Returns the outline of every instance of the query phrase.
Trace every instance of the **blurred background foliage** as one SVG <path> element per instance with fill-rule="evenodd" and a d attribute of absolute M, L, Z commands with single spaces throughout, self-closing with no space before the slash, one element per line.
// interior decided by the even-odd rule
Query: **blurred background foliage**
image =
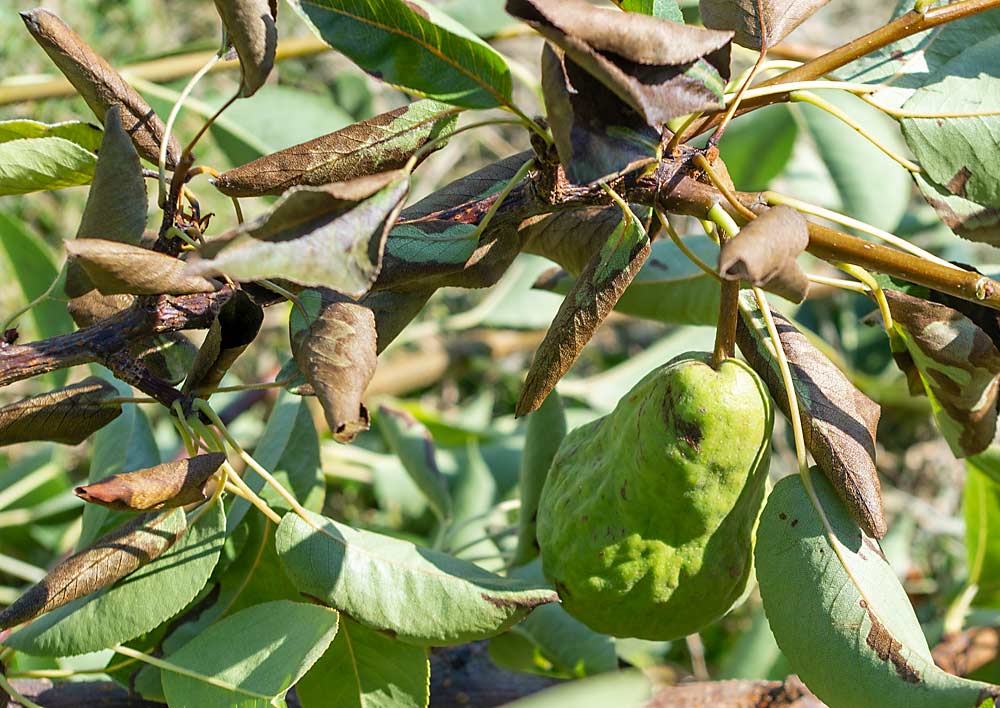
<path fill-rule="evenodd" d="M 434 527 L 434 515 L 397 456 L 391 452 L 378 413 L 380 404 L 408 411 L 427 427 L 456 502 L 455 517 L 469 521 L 461 539 L 490 538 L 470 545 L 452 538 L 452 549 L 493 569 L 506 563 L 514 547 L 513 519 L 524 426 L 512 416 L 524 370 L 559 304 L 560 296 L 530 287 L 551 264 L 535 256 L 521 256 L 499 284 L 487 292 L 441 290 L 382 357 L 367 399 L 375 424 L 350 447 L 331 441 L 318 407 L 305 398 L 321 432 L 319 458 L 326 485 L 324 513 L 352 524 L 426 542 Z M 964 471 L 933 428 L 926 399 L 911 398 L 891 358 L 883 330 L 862 323 L 873 307 L 868 298 L 816 287 L 802 306 L 778 305 L 806 328 L 862 390 L 882 405 L 878 457 L 890 527 L 884 550 L 906 586 L 932 644 L 940 634 L 942 618 L 966 577 L 961 504 Z M 846 127 L 809 105 L 770 107 L 736 121 L 721 145 L 734 184 L 746 191 L 770 187 L 890 229 L 951 260 L 990 264 L 996 256 L 951 234 L 915 194 L 908 174 Z M 199 148 L 199 162 L 223 170 L 401 105 L 406 97 L 364 75 L 346 60 L 329 52 L 282 61 L 258 96 L 231 107 Z M 80 540 L 82 503 L 71 491 L 89 473 L 94 442 L 71 449 L 42 443 L 0 449 L 0 606 L 8 603 Z M 207 0 L 104 0 L 46 3 L 117 67 L 215 48 L 220 27 L 213 7 Z M 611 410 L 618 398 L 650 369 L 687 350 L 711 348 L 712 330 L 616 315 L 609 319 L 560 387 L 571 428 Z M 644 667 L 658 666 L 667 677 L 784 678 L 788 669 L 772 638 L 757 597 L 690 642 L 656 643 L 622 639 L 613 645 L 621 661 Z M 62 241 L 76 232 L 87 189 L 71 189 L 0 199 L 0 313 L 8 313 L 45 290 L 63 260 Z M 502 11 L 503 0 L 441 0 L 438 4 L 492 42 L 518 68 L 517 99 L 531 113 L 541 113 L 535 82 L 540 44 Z M 418 169 L 414 199 L 478 167 L 528 147 L 527 136 L 515 129 L 493 127 L 459 135 Z M 888 0 L 842 0 L 829 5 L 789 39 L 807 50 L 833 46 L 885 21 L 893 6 Z M 22 28 L 17 2 L 0 0 L 0 95 L 4 88 L 51 77 L 53 66 Z M 587 662 L 569 666 L 524 626 L 519 634 L 494 643 L 491 655 L 503 665 L 561 677 L 615 667 L 603 645 Z M 222 384 L 270 381 L 288 357 L 287 306 L 268 310 L 264 333 Z M 145 405 L 109 434 L 103 443 L 121 451 L 153 439 L 163 460 L 178 454 L 179 442 L 163 410 Z M 273 391 L 217 394 L 215 406 L 248 449 L 257 442 L 278 396 Z M 188 137 L 237 87 L 238 71 L 213 73 L 198 86 L 175 131 Z M 94 118 L 78 97 L 0 104 L 0 119 L 27 117 L 46 122 Z M 21 337 L 31 339 L 70 329 L 62 303 L 51 303 L 22 318 Z M 211 235 L 235 223 L 231 205 L 200 177 L 192 184 L 205 213 L 214 213 Z M 905 153 L 894 124 L 846 94 L 836 102 Z M 141 92 L 164 118 L 187 76 L 159 83 L 135 81 Z M 20 656 L 17 668 L 101 669 L 109 658 L 105 654 L 46 661 Z M 772 475 L 776 478 L 795 471 L 789 434 L 778 426 Z M 30 380 L 0 390 L 0 404 L 43 390 L 52 380 Z M 308 36 L 307 29 L 282 6 L 281 38 Z M 267 207 L 269 199 L 243 201 L 249 217 Z M 735 56 L 734 76 L 753 59 L 742 51 Z M 661 285 L 677 283 L 667 264 Z M 677 222 L 692 235 L 698 224 Z M 71 371 L 70 382 L 89 372 Z M 829 267 L 812 260 L 813 270 Z"/>

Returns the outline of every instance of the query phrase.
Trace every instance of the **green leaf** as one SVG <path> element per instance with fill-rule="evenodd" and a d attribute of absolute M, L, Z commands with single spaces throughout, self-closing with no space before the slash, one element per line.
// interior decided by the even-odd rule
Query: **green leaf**
<path fill-rule="evenodd" d="M 493 37 L 516 22 L 504 9 L 504 0 L 443 0 L 436 3 L 437 7 L 468 29 L 483 38 Z"/>
<path fill-rule="evenodd" d="M 443 521 L 451 517 L 452 509 L 451 498 L 447 482 L 437 464 L 433 440 L 427 428 L 408 412 L 383 405 L 379 408 L 378 426 L 390 450 L 398 456 L 404 468 L 426 499 L 439 520 Z"/>
<path fill-rule="evenodd" d="M 951 676 L 935 666 L 928 646 L 906 594 L 876 541 L 861 532 L 829 483 L 819 474 L 810 474 L 820 508 L 814 508 L 798 474 L 783 479 L 774 486 L 760 520 L 756 550 L 756 566 L 761 595 L 774 636 L 793 669 L 820 699 L 839 708 L 869 708 L 875 695 L 883 704 L 922 708 L 970 708 L 1000 694 L 1000 688 Z M 827 518 L 833 537 L 828 536 L 822 518 Z"/>
<path fill-rule="evenodd" d="M 940 119 L 936 118 L 901 119 L 903 135 L 930 181 L 944 187 L 950 193 L 987 207 L 1000 207 L 1000 172 L 997 167 L 1000 153 L 995 137 L 1000 130 L 1000 115 Z M 1000 78 L 981 68 L 995 65 L 1000 57 L 1000 37 L 993 35 L 963 48 L 925 77 L 923 83 L 903 105 L 904 110 L 925 113 L 955 113 L 999 110 L 1000 106 Z"/>
<path fill-rule="evenodd" d="M 719 283 L 707 275 L 684 255 L 672 241 L 663 239 L 653 243 L 649 257 L 615 305 L 615 310 L 625 314 L 673 324 L 715 325 L 718 315 Z M 707 264 L 713 266 L 718 260 L 719 247 L 703 233 L 683 238 L 686 246 Z M 541 277 L 534 287 L 567 295 L 573 286 L 574 279 L 563 271 Z"/>
<path fill-rule="evenodd" d="M 14 119 L 0 122 L 0 143 L 18 139 L 58 137 L 70 141 L 91 152 L 97 152 L 101 144 L 102 138 L 101 128 L 92 124 L 80 121 L 69 121 L 52 124 L 48 124 L 28 119 Z"/>
<path fill-rule="evenodd" d="M 963 499 L 963 504 L 966 527 L 966 545 L 969 573 L 969 583 L 979 587 L 973 602 L 976 606 L 989 607 L 1000 607 L 1000 529 L 997 525 L 1000 521 L 1000 482 L 997 478 L 997 450 L 992 448 L 983 454 L 966 459 L 967 474 Z"/>
<path fill-rule="evenodd" d="M 283 601 L 276 601 L 250 607 L 210 627 L 180 649 L 165 657 L 165 661 L 186 671 L 185 675 L 167 670 L 162 673 L 162 684 L 170 708 L 204 708 L 208 706 L 239 706 L 243 708 L 269 708 L 293 686 L 325 652 L 337 633 L 338 617 L 336 612 L 313 605 Z M 210 684 L 199 677 L 212 678 L 216 685 Z"/>
<path fill-rule="evenodd" d="M 754 191 L 767 189 L 773 179 L 781 173 L 790 160 L 798 133 L 798 125 L 788 105 L 779 104 L 758 110 L 741 117 L 731 124 L 719 146 L 720 156 L 724 161 L 734 184 L 741 190 Z"/>
<path fill-rule="evenodd" d="M 518 514 L 518 535 L 517 548 L 511 565 L 520 565 L 530 561 L 538 556 L 539 549 L 536 537 L 537 515 L 539 499 L 553 459 L 567 431 L 566 417 L 558 391 L 554 389 L 537 410 L 527 417 L 527 430 L 519 477 L 520 506 Z"/>
<path fill-rule="evenodd" d="M 254 459 L 273 475 L 306 508 L 317 511 L 321 510 L 325 496 L 325 478 L 322 473 L 318 436 L 306 400 L 282 390 L 269 416 L 265 429 L 253 452 Z M 285 510 L 289 505 L 253 469 L 247 469 L 244 480 L 253 491 L 257 492 L 274 508 Z M 228 528 L 231 533 L 251 506 L 245 499 L 238 498 L 233 501 L 229 511 Z"/>
<path fill-rule="evenodd" d="M 10 214 L 0 211 L 0 247 L 10 266 L 10 271 L 15 277 L 26 302 L 30 302 L 41 296 L 59 275 L 55 259 L 42 240 L 21 221 Z M 63 303 L 49 298 L 32 307 L 31 314 L 39 338 L 46 338 L 71 331 L 73 324 Z M 66 371 L 56 373 L 57 386 L 65 382 Z"/>
<path fill-rule="evenodd" d="M 639 708 L 647 705 L 652 693 L 650 682 L 641 671 L 634 669 L 605 674 L 577 681 L 567 682 L 531 695 L 508 704 L 506 708 L 565 708 L 569 706 L 576 708 L 606 708 L 611 705 L 620 708 Z"/>
<path fill-rule="evenodd" d="M 400 0 L 294 0 L 292 4 L 319 37 L 374 76 L 409 92 L 468 108 L 489 108 L 511 104 L 511 75 L 504 59 L 483 41 L 433 6 Z"/>
<path fill-rule="evenodd" d="M 456 449 L 457 469 L 452 479 L 453 521 L 446 533 L 446 546 L 455 556 L 472 558 L 496 555 L 497 547 L 488 536 L 490 529 L 490 513 L 497 500 L 496 481 L 475 439 L 471 437 L 466 443 L 464 451 Z M 489 559 L 478 563 L 490 570 L 500 570 L 504 565 L 499 559 L 493 562 Z"/>
<path fill-rule="evenodd" d="M 297 684 L 296 693 L 304 708 L 426 708 L 429 698 L 429 666 L 426 649 L 406 644 L 370 629 L 342 616 L 337 635 L 325 654 Z"/>
<path fill-rule="evenodd" d="M 67 656 L 106 649 L 150 631 L 178 613 L 198 594 L 208 580 L 218 560 L 225 538 L 225 519 L 222 505 L 218 502 L 191 512 L 197 519 L 176 544 L 160 556 L 109 588 L 96 594 L 78 599 L 39 618 L 9 638 L 6 643 L 27 653 L 44 656 Z"/>
<path fill-rule="evenodd" d="M 677 0 L 624 0 L 621 4 L 622 9 L 631 12 L 635 12 L 650 15 L 658 18 L 680 23 L 684 23 L 683 15 L 676 1 Z"/>
<path fill-rule="evenodd" d="M 200 251 L 206 258 L 188 261 L 190 273 L 201 275 L 224 273 L 232 278 L 243 280 L 282 278 L 302 285 L 327 287 L 357 298 L 365 293 L 377 274 L 386 234 L 409 188 L 408 173 L 392 172 L 318 187 L 298 187 L 285 194 L 269 213 L 212 240 Z"/>
<path fill-rule="evenodd" d="M 60 137 L 18 139 L 0 143 L 0 196 L 22 194 L 39 191 L 51 190 L 87 184 L 92 180 L 97 160 L 95 155 L 77 144 Z"/>
<path fill-rule="evenodd" d="M 615 671 L 619 667 L 615 645 L 612 638 L 594 631 L 568 614 L 560 605 L 552 604 L 539 607 L 521 622 L 513 627 L 509 632 L 526 640 L 550 667 L 542 672 L 537 669 L 531 672 L 570 678 L 579 678 L 600 673 Z M 512 571 L 511 576 L 541 583 L 545 582 L 539 558 Z M 491 640 L 491 655 L 493 655 L 493 644 L 502 637 Z"/>
<path fill-rule="evenodd" d="M 305 185 L 316 186 L 402 168 L 413 154 L 431 140 L 437 140 L 453 132 L 457 124 L 459 109 L 436 101 L 422 100 L 390 111 L 314 139 L 265 156 L 222 174 L 215 181 L 216 187 L 225 194 L 238 197 L 280 194 L 293 186 Z"/>
<path fill-rule="evenodd" d="M 286 514 L 277 530 L 276 545 L 287 574 L 298 589 L 344 611 L 353 618 L 375 629 L 394 632 L 399 639 L 416 644 L 446 645 L 481 639 L 498 634 L 525 616 L 538 605 L 556 601 L 555 593 L 539 584 L 497 576 L 465 561 L 388 536 L 354 529 L 316 514 L 310 514 L 308 523 L 294 514 Z"/>
<path fill-rule="evenodd" d="M 161 462 L 159 451 L 147 418 L 137 404 L 123 404 L 121 415 L 95 434 L 87 483 L 93 483 L 113 474 L 123 473 L 156 466 Z M 128 515 L 95 505 L 85 505 L 83 512 L 82 530 L 76 549 L 86 548 L 105 530 L 123 521 Z M 111 381 L 122 396 L 131 396 L 131 388 L 122 382 Z"/>
<path fill-rule="evenodd" d="M 811 137 L 817 151 L 836 188 L 838 204 L 830 204 L 831 208 L 838 209 L 855 218 L 890 231 L 896 227 L 909 205 L 911 189 L 909 172 L 840 120 L 813 105 L 796 103 L 794 109 Z M 857 97 L 841 92 L 824 92 L 823 98 L 859 122 L 884 144 L 900 153 L 906 153 L 903 143 L 892 120 Z"/>

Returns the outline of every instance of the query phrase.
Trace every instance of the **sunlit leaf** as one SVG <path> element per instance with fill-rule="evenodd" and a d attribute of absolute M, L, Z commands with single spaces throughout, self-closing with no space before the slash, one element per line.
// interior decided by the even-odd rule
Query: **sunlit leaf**
<path fill-rule="evenodd" d="M 793 302 L 801 302 L 808 292 L 809 280 L 795 259 L 804 251 L 809 241 L 807 224 L 803 216 L 790 207 L 777 206 L 772 208 L 749 223 L 734 237 L 725 241 L 721 246 L 718 272 L 727 280 L 743 280 L 777 294 Z"/>
<path fill-rule="evenodd" d="M 742 46 L 758 50 L 762 48 L 762 40 L 766 41 L 766 49 L 776 44 L 830 0 L 700 0 L 699 7 L 702 20 L 707 27 L 732 30 L 737 33 L 733 41 Z M 763 17 L 758 17 L 758 1 L 762 5 Z"/>
<path fill-rule="evenodd" d="M 216 291 L 222 284 L 187 272 L 185 262 L 169 255 L 125 243 L 94 238 L 86 238 L 66 242 L 66 248 L 96 287 L 103 294 L 132 294 L 139 295 L 168 294 L 179 295 Z"/>
<path fill-rule="evenodd" d="M 177 507 L 208 500 L 206 485 L 226 459 L 225 453 L 208 453 L 165 463 L 152 468 L 114 475 L 74 490 L 75 494 L 86 501 L 122 511 L 142 511 Z"/>
<path fill-rule="evenodd" d="M 861 531 L 824 476 L 811 475 L 820 509 L 815 508 L 798 475 L 787 477 L 774 486 L 761 517 L 756 548 L 756 571 L 764 606 L 776 640 L 795 671 L 821 700 L 841 708 L 867 708 L 875 695 L 885 704 L 921 708 L 972 708 L 1000 695 L 1000 687 L 950 676 L 935 666 L 925 638 L 906 594 L 876 541 Z"/>

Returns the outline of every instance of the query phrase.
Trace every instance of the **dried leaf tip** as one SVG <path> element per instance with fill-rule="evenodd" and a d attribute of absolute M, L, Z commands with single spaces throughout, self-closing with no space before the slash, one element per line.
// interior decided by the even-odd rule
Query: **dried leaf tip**
<path fill-rule="evenodd" d="M 164 124 L 149 105 L 121 76 L 113 67 L 55 14 L 40 7 L 20 14 L 30 34 L 45 51 L 103 124 L 108 108 L 120 105 L 122 124 L 140 155 L 154 163 L 158 161 L 159 149 L 166 132 Z M 180 145 L 172 137 L 167 152 L 167 166 L 173 169 L 180 154 Z"/>
<path fill-rule="evenodd" d="M 143 511 L 179 507 L 207 500 L 209 495 L 208 482 L 226 460 L 226 454 L 219 452 L 199 455 L 187 459 L 165 463 L 151 468 L 110 476 L 92 484 L 75 488 L 74 493 L 85 501 L 123 511 Z"/>
<path fill-rule="evenodd" d="M 276 19 L 277 5 L 269 0 L 215 0 L 215 5 L 226 29 L 227 37 L 235 49 L 240 61 L 242 78 L 239 96 L 244 97 L 252 96 L 265 82 L 273 66 L 275 60 L 277 41 Z"/>
<path fill-rule="evenodd" d="M 805 249 L 808 244 L 808 226 L 804 217 L 791 207 L 779 206 L 772 208 L 748 224 L 734 237 L 723 242 L 719 256 L 719 272 L 722 277 L 731 281 L 745 280 L 798 304 L 804 300 L 808 292 L 809 282 L 805 273 L 799 266 L 796 259 Z"/>

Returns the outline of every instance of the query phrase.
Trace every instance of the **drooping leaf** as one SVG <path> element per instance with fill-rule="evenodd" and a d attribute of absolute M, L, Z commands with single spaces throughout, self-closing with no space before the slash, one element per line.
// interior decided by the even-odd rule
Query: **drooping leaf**
<path fill-rule="evenodd" d="M 327 650 L 338 629 L 338 613 L 315 605 L 285 601 L 274 601 L 250 607 L 213 625 L 178 650 L 165 657 L 165 661 L 186 670 L 185 674 L 168 671 L 162 673 L 163 688 L 169 705 L 181 707 L 238 705 L 242 708 L 270 708 L 293 686 Z M 214 678 L 214 685 L 197 678 L 201 676 Z"/>
<path fill-rule="evenodd" d="M 94 436 L 87 482 L 95 482 L 110 475 L 155 466 L 161 463 L 159 451 L 149 421 L 138 404 L 131 403 L 122 405 L 122 415 L 100 430 Z M 124 514 L 94 505 L 84 505 L 81 531 L 77 549 L 85 548 L 104 532 L 126 521 L 128 517 Z M 132 389 L 121 382 L 111 382 L 122 396 L 130 395 Z"/>
<path fill-rule="evenodd" d="M 0 122 L 0 142 L 6 142 L 12 140 L 30 138 L 59 137 L 79 145 L 89 152 L 97 152 L 101 146 L 103 133 L 99 127 L 82 121 L 68 121 L 52 124 L 48 124 L 29 119 L 13 119 Z"/>
<path fill-rule="evenodd" d="M 325 288 L 303 290 L 298 297 L 306 311 L 304 315 L 297 307 L 289 321 L 291 348 L 296 361 L 319 399 L 334 439 L 340 442 L 350 442 L 359 433 L 369 428 L 369 413 L 361 400 L 375 370 L 376 362 L 376 335 L 374 315 L 369 308 L 335 291 Z"/>
<path fill-rule="evenodd" d="M 265 82 L 274 64 L 277 44 L 277 30 L 276 26 L 277 4 L 275 0 L 215 0 L 215 5 L 226 29 L 226 36 L 236 50 L 240 62 L 242 77 L 239 94 L 242 98 L 252 96 Z"/>
<path fill-rule="evenodd" d="M 558 263 L 572 275 L 577 276 L 586 268 L 592 256 L 621 224 L 621 211 L 616 205 L 585 207 L 578 209 L 566 210 L 527 219 L 519 227 L 519 235 L 525 252 L 541 255 Z"/>
<path fill-rule="evenodd" d="M 683 14 L 680 9 L 676 0 L 622 0 L 621 5 L 623 10 L 645 14 L 679 23 L 684 23 Z"/>
<path fill-rule="evenodd" d="M 308 405 L 302 400 L 282 391 L 269 416 L 263 433 L 253 451 L 254 458 L 267 470 L 306 508 L 317 511 L 321 509 L 325 498 L 325 483 L 321 466 L 319 441 Z M 283 510 L 288 508 L 288 502 L 282 498 L 254 470 L 246 470 L 244 480 L 251 489 L 259 494 L 274 508 Z M 248 501 L 236 498 L 231 505 L 228 517 L 228 528 L 232 531 L 251 507 Z"/>
<path fill-rule="evenodd" d="M 337 634 L 327 651 L 302 678 L 296 685 L 296 693 L 305 708 L 426 708 L 429 698 L 429 665 L 426 649 L 406 644 L 375 631 L 342 616 Z"/>
<path fill-rule="evenodd" d="M 165 126 L 145 101 L 109 64 L 55 14 L 43 9 L 35 9 L 20 14 L 28 30 L 103 124 L 107 109 L 114 105 L 120 105 L 122 124 L 140 154 L 152 162 L 157 163 L 161 143 L 165 134 Z M 167 152 L 167 166 L 173 169 L 180 154 L 180 146 L 172 135 Z"/>
<path fill-rule="evenodd" d="M 771 48 L 831 0 L 700 0 L 699 5 L 701 18 L 707 28 L 734 30 L 736 34 L 733 42 L 752 49 Z M 758 17 L 757 2 L 762 4 L 763 17 Z"/>
<path fill-rule="evenodd" d="M 223 377 L 239 356 L 257 336 L 263 321 L 263 310 L 242 290 L 237 290 L 221 309 L 218 316 L 211 326 L 207 335 L 192 364 L 183 388 L 184 392 L 205 391 L 205 396 L 222 381 Z"/>
<path fill-rule="evenodd" d="M 222 284 L 201 276 L 189 274 L 185 262 L 169 255 L 126 243 L 95 238 L 86 238 L 66 242 L 66 248 L 96 287 L 103 295 L 128 294 L 143 295 L 166 294 L 180 295 L 216 291 Z"/>
<path fill-rule="evenodd" d="M 775 293 L 797 304 L 805 299 L 810 284 L 805 273 L 799 266 L 796 259 L 804 250 L 809 240 L 806 219 L 798 212 L 790 207 L 778 206 L 772 208 L 749 223 L 734 237 L 723 242 L 720 250 L 718 272 L 727 280 L 744 280 Z"/>
<path fill-rule="evenodd" d="M 520 620 L 535 607 L 558 599 L 553 591 L 537 584 L 498 576 L 468 562 L 400 540 L 367 531 L 356 530 L 313 513 L 308 523 L 294 514 L 287 514 L 277 530 L 277 548 L 287 573 L 299 590 L 342 610 L 356 620 L 374 629 L 393 632 L 401 640 L 417 644 L 442 645 L 455 644 L 495 635 Z M 396 588 L 392 593 L 382 592 L 386 586 Z"/>
<path fill-rule="evenodd" d="M 507 633 L 491 640 L 490 655 L 496 659 L 506 638 L 513 636 L 528 643 L 533 652 L 539 653 L 543 662 L 533 661 L 525 667 L 532 673 L 570 678 L 579 678 L 600 673 L 615 671 L 618 667 L 618 658 L 613 639 L 609 636 L 597 633 L 571 616 L 558 603 L 539 607 Z M 537 559 L 528 564 L 514 569 L 510 575 L 545 583 L 540 561 Z M 538 663 L 550 664 L 543 669 Z"/>
<path fill-rule="evenodd" d="M 1000 481 L 996 477 L 998 459 L 996 449 L 992 448 L 985 453 L 967 458 L 966 463 L 966 478 L 963 496 L 963 509 L 966 528 L 965 535 L 969 581 L 978 587 L 973 603 L 980 607 L 1000 607 L 1000 529 L 996 526 L 1000 518 Z"/>
<path fill-rule="evenodd" d="M 457 470 L 454 475 L 451 487 L 453 522 L 447 529 L 444 539 L 444 546 L 457 558 L 470 558 L 485 557 L 496 554 L 497 547 L 493 540 L 487 537 L 490 533 L 490 514 L 497 502 L 497 483 L 477 441 L 469 438 L 456 461 Z M 487 558 L 476 563 L 487 570 L 499 572 L 503 569 L 503 560 Z"/>
<path fill-rule="evenodd" d="M 792 373 L 806 446 L 857 522 L 871 537 L 882 538 L 887 530 L 875 460 L 875 435 L 881 411 L 879 405 L 867 397 L 790 322 L 772 309 L 771 313 Z M 787 417 L 788 413 L 787 393 L 775 359 L 763 316 L 751 294 L 746 293 L 741 296 L 741 311 L 737 331 L 737 343 L 748 362 L 766 383 L 774 401 Z"/>
<path fill-rule="evenodd" d="M 10 140 L 0 143 L 0 196 L 22 194 L 38 191 L 51 190 L 88 184 L 92 180 L 96 163 L 96 156 L 75 143 L 60 137 L 46 137 Z"/>
<path fill-rule="evenodd" d="M 239 280 L 282 278 L 305 286 L 330 288 L 354 297 L 364 294 L 377 275 L 386 234 L 400 208 L 408 188 L 408 175 L 401 172 L 390 172 L 320 187 L 297 187 L 287 193 L 269 213 L 209 242 L 201 255 L 212 258 L 189 261 L 190 272 L 202 276 L 222 273 Z"/>
<path fill-rule="evenodd" d="M 184 511 L 179 509 L 138 516 L 132 523 L 140 523 L 145 519 L 170 519 L 145 532 L 151 543 L 166 544 L 170 547 L 152 562 L 147 562 L 118 583 L 98 593 L 81 598 L 39 618 L 4 642 L 30 654 L 42 656 L 66 656 L 106 649 L 146 633 L 178 613 L 192 601 L 208 580 L 218 560 L 224 542 L 225 520 L 221 503 L 195 510 L 185 532 Z M 131 562 L 137 544 L 119 542 L 108 562 L 115 559 L 124 565 Z"/>
<path fill-rule="evenodd" d="M 689 260 L 672 241 L 660 239 L 652 243 L 650 255 L 632 282 L 615 304 L 615 310 L 624 314 L 674 324 L 714 325 L 718 317 L 719 303 L 719 284 Z M 707 264 L 718 260 L 719 247 L 704 234 L 684 238 L 686 246 Z M 533 287 L 564 294 L 569 292 L 575 281 L 566 271 L 549 272 L 540 278 Z"/>
<path fill-rule="evenodd" d="M 935 210 L 942 222 L 956 234 L 970 240 L 992 244 L 1000 243 L 1000 209 L 982 206 L 962 197 L 951 193 L 944 188 L 929 181 L 923 175 L 915 174 L 914 180 L 923 197 Z"/>
<path fill-rule="evenodd" d="M 979 453 L 989 446 L 995 435 L 997 419 L 997 403 L 1000 396 L 1000 351 L 987 333 L 966 316 L 948 306 L 917 298 L 895 290 L 885 290 L 896 332 L 905 346 L 905 351 L 894 350 L 894 357 L 913 382 L 919 380 L 929 398 L 936 423 L 956 456 L 963 457 Z"/>
<path fill-rule="evenodd" d="M 115 387 L 98 377 L 92 376 L 78 383 L 21 400 L 0 408 L 0 446 L 22 442 L 46 440 L 75 446 L 122 414 L 121 404 L 108 404 L 118 393 Z"/>
<path fill-rule="evenodd" d="M 430 276 L 447 274 L 459 270 L 472 259 L 480 243 L 480 236 L 475 225 L 440 219 L 425 219 L 396 225 L 388 234 L 383 260 L 386 276 L 380 280 L 379 285 L 385 287 L 397 287 L 415 284 L 427 280 Z"/>
<path fill-rule="evenodd" d="M 597 7 L 582 0 L 507 0 L 507 10 L 536 29 L 547 39 L 565 51 L 566 56 L 599 81 L 643 117 L 648 126 L 658 126 L 675 117 L 697 111 L 721 108 L 724 83 L 729 79 L 729 57 L 731 33 L 688 26 L 637 13 L 625 13 Z"/>
<path fill-rule="evenodd" d="M 119 106 L 115 105 L 109 108 L 105 115 L 105 128 L 92 183 L 82 218 L 75 238 L 94 238 L 136 245 L 140 242 L 145 228 L 147 213 L 147 194 L 140 159 L 128 135 L 122 126 Z M 90 280 L 71 259 L 67 265 L 65 292 L 73 299 L 93 289 Z"/>
<path fill-rule="evenodd" d="M 570 182 L 586 184 L 625 173 L 644 163 L 655 161 L 659 146 L 660 134 L 645 123 L 643 117 L 547 41 L 542 53 L 542 83 L 548 122 L 552 130 L 560 160 Z"/>
<path fill-rule="evenodd" d="M 226 459 L 225 453 L 208 453 L 181 460 L 172 461 L 151 468 L 113 475 L 94 483 L 75 488 L 74 493 L 85 501 L 121 511 L 143 511 L 177 507 L 208 500 L 206 485 Z"/>
<path fill-rule="evenodd" d="M 643 265 L 650 252 L 649 239 L 643 227 L 630 217 L 625 217 L 600 250 L 593 257 L 568 294 L 533 359 L 516 410 L 517 415 L 524 415 L 538 408 L 556 384 L 568 370 Z"/>
<path fill-rule="evenodd" d="M 1000 687 L 950 676 L 936 667 L 909 600 L 877 542 L 861 531 L 824 476 L 813 474 L 812 481 L 822 512 L 815 509 L 798 475 L 784 478 L 774 486 L 761 517 L 756 548 L 757 578 L 771 628 L 790 665 L 820 699 L 839 708 L 867 708 L 875 695 L 882 704 L 922 708 L 970 708 L 993 703 L 987 699 L 1000 697 Z M 820 512 L 829 523 L 834 538 L 828 537 Z"/>
<path fill-rule="evenodd" d="M 181 510 L 140 516 L 97 540 L 94 545 L 56 564 L 41 581 L 29 589 L 0 614 L 0 627 L 5 629 L 28 621 L 109 586 L 160 556 L 182 536 L 187 529 L 186 518 Z"/>
<path fill-rule="evenodd" d="M 319 186 L 402 168 L 413 153 L 430 141 L 446 136 L 456 128 L 459 109 L 435 101 L 421 100 L 376 116 L 307 142 L 270 154 L 221 174 L 215 181 L 216 188 L 230 196 L 241 197 L 280 194 L 294 186 Z"/>
<path fill-rule="evenodd" d="M 537 410 L 528 416 L 526 434 L 518 484 L 521 503 L 518 515 L 518 542 L 512 565 L 516 566 L 527 563 L 538 556 L 539 548 L 536 535 L 538 502 L 553 459 L 567 431 L 566 417 L 558 392 L 554 389 L 546 398 Z"/>
<path fill-rule="evenodd" d="M 432 437 L 428 429 L 407 411 L 383 405 L 379 407 L 378 426 L 390 449 L 399 459 L 407 473 L 426 498 L 431 508 L 440 520 L 450 519 L 452 512 L 452 506 L 447 481 L 438 466 Z"/>
<path fill-rule="evenodd" d="M 317 36 L 348 57 L 371 75 L 413 93 L 467 108 L 489 108 L 511 104 L 511 73 L 502 57 L 480 39 L 431 5 L 400 0 L 294 0 L 293 5 Z"/>

